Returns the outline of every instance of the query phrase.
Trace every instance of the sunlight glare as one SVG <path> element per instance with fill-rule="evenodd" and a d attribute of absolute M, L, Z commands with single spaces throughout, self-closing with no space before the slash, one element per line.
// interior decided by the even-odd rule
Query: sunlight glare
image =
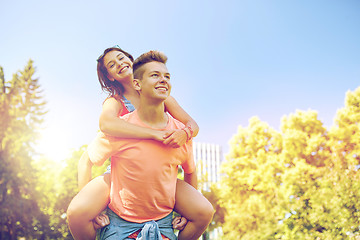
<path fill-rule="evenodd" d="M 62 129 L 56 128 L 45 128 L 41 133 L 41 135 L 36 149 L 38 152 L 51 160 L 59 162 L 63 161 L 70 155 L 69 137 L 65 135 L 66 131 L 62 131 Z"/>

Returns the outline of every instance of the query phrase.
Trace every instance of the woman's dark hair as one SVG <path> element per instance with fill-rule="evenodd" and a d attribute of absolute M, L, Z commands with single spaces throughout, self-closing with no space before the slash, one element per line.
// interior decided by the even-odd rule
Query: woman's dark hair
<path fill-rule="evenodd" d="M 97 71 L 98 77 L 101 87 L 104 92 L 108 92 L 110 96 L 122 96 L 124 89 L 123 85 L 120 82 L 116 81 L 110 81 L 108 77 L 108 72 L 104 64 L 104 56 L 108 53 L 112 51 L 119 51 L 123 53 L 125 55 L 133 62 L 134 60 L 132 56 L 128 53 L 120 48 L 115 46 L 115 47 L 108 48 L 104 50 L 103 54 L 97 59 L 98 64 L 97 65 Z"/>

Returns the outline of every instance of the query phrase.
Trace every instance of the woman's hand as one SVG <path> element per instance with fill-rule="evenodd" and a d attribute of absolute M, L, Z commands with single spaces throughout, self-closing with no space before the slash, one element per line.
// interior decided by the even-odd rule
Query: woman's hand
<path fill-rule="evenodd" d="M 187 219 L 181 216 L 178 216 L 174 218 L 172 222 L 173 228 L 178 230 L 180 231 L 184 229 L 188 221 L 187 220 Z"/>
<path fill-rule="evenodd" d="M 186 132 L 182 129 L 178 129 L 176 130 L 172 130 L 166 131 L 164 135 L 163 136 L 163 142 L 164 144 L 174 148 L 177 148 L 181 146 L 187 142 L 188 140 L 188 136 Z"/>
<path fill-rule="evenodd" d="M 102 213 L 96 217 L 93 221 L 94 227 L 96 230 L 106 226 L 110 224 L 110 222 L 109 218 L 106 214 Z"/>

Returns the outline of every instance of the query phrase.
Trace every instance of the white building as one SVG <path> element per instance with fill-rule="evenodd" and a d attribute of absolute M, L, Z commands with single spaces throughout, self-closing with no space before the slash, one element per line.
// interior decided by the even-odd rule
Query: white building
<path fill-rule="evenodd" d="M 220 181 L 220 166 L 222 162 L 222 153 L 221 146 L 216 144 L 202 143 L 194 142 L 193 147 L 194 159 L 197 167 L 198 177 L 199 180 L 204 180 L 204 184 L 202 187 L 203 190 L 209 191 L 211 183 L 215 183 Z"/>
<path fill-rule="evenodd" d="M 202 190 L 209 191 L 212 183 L 220 182 L 220 167 L 223 160 L 222 150 L 220 145 L 204 143 L 193 142 L 193 152 L 198 174 L 198 178 L 200 183 L 199 186 Z M 221 227 L 208 233 L 208 239 L 219 239 L 221 232 Z"/>

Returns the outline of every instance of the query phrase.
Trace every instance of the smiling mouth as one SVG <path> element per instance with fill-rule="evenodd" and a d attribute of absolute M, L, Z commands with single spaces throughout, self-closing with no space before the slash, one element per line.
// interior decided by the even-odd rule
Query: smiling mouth
<path fill-rule="evenodd" d="M 118 71 L 119 74 L 123 72 L 124 71 L 130 67 L 128 66 L 124 66 L 126 67 L 121 68 L 119 72 Z"/>
<path fill-rule="evenodd" d="M 156 87 L 155 89 L 164 91 L 168 91 L 168 88 L 161 86 L 163 87 Z"/>

